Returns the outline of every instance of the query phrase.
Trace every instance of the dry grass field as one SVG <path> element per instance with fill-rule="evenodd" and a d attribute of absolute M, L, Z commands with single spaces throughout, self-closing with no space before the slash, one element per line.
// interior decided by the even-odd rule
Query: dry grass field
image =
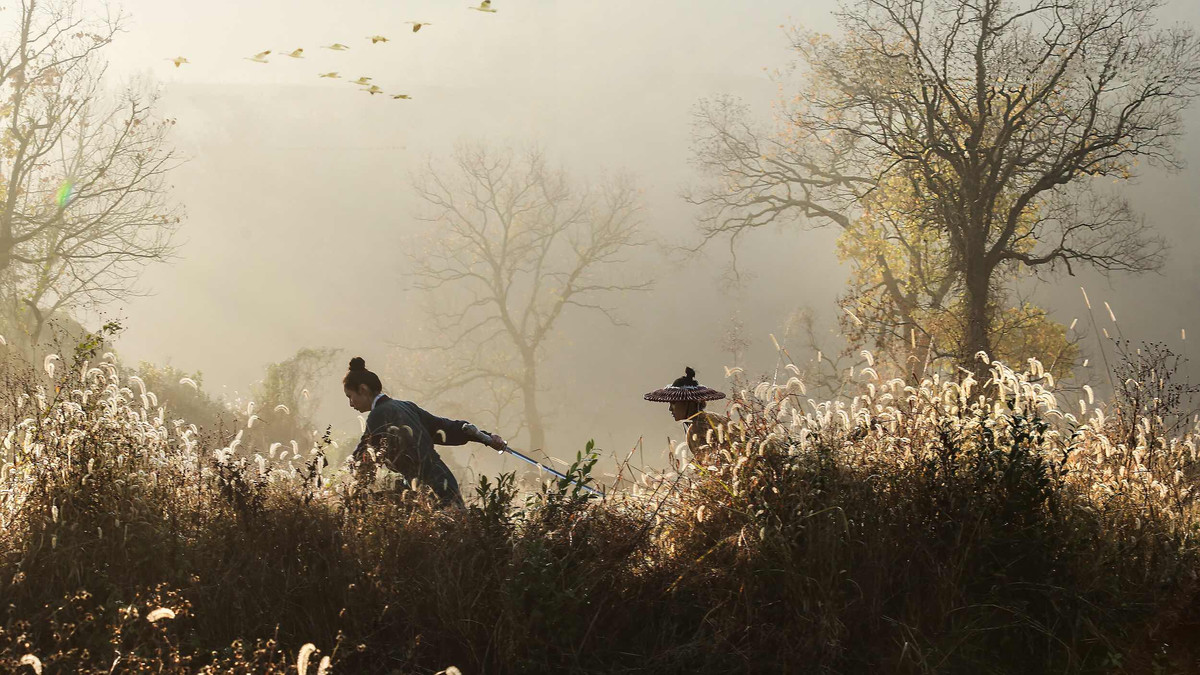
<path fill-rule="evenodd" d="M 732 425 L 713 440 L 723 449 L 711 465 L 654 473 L 623 465 L 627 486 L 598 499 L 566 482 L 549 483 L 537 494 L 518 494 L 511 475 L 481 482 L 465 511 L 435 511 L 420 490 L 397 492 L 325 460 L 326 446 L 257 448 L 173 417 L 137 377 L 84 344 L 74 355 L 29 365 L 14 357 L 4 364 L 0 409 L 0 671 L 23 673 L 435 673 L 453 667 L 463 673 L 1014 672 L 1200 672 L 1195 636 L 1200 634 L 1196 429 L 1190 422 L 1172 431 L 1158 395 L 1141 403 L 1062 400 L 1035 361 L 1023 373 L 994 362 L 991 382 L 885 381 L 870 366 L 854 373 L 854 398 L 834 402 L 811 401 L 799 379 L 759 385 L 735 397 Z M 570 476 L 589 482 L 594 461 L 581 452 Z M 1169 385 L 1159 372 L 1138 391 Z"/>

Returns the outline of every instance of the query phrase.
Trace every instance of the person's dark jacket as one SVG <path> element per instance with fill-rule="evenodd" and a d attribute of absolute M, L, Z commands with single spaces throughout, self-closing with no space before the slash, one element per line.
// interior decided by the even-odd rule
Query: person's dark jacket
<path fill-rule="evenodd" d="M 368 446 L 375 448 L 378 460 L 389 468 L 402 474 L 409 480 L 416 479 L 432 488 L 444 503 L 463 504 L 456 478 L 434 449 L 434 445 L 462 445 L 471 440 L 464 431 L 465 421 L 442 418 L 431 414 L 410 401 L 402 401 L 383 396 L 377 400 L 366 421 L 366 429 L 352 457 L 362 460 Z"/>

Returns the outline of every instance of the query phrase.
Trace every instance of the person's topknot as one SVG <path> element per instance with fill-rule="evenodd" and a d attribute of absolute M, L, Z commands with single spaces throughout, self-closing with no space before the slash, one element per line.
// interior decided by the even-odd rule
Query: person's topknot
<path fill-rule="evenodd" d="M 672 386 L 679 387 L 692 387 L 699 386 L 699 384 L 695 377 L 696 373 L 691 367 L 685 367 L 685 376 L 678 378 L 674 381 Z"/>
<path fill-rule="evenodd" d="M 380 380 L 376 374 L 366 369 L 365 360 L 360 357 L 353 357 L 349 363 L 349 369 L 343 380 L 344 386 L 352 389 L 356 389 L 361 385 L 366 385 L 372 392 L 377 394 L 382 391 L 382 385 Z"/>

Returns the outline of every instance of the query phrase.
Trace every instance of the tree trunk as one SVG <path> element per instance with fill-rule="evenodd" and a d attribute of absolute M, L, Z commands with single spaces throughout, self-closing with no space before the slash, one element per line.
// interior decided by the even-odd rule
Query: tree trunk
<path fill-rule="evenodd" d="M 537 403 L 537 383 L 536 362 L 531 354 L 524 355 L 525 375 L 522 390 L 525 419 L 530 435 L 530 450 L 544 450 L 545 443 L 544 424 Z"/>
<path fill-rule="evenodd" d="M 966 277 L 966 296 L 967 308 L 960 362 L 961 366 L 974 374 L 975 378 L 982 383 L 990 377 L 990 367 L 977 357 L 978 352 L 985 352 L 990 359 L 995 358 L 990 341 L 991 323 L 990 304 L 990 275 L 983 265 L 968 267 Z"/>

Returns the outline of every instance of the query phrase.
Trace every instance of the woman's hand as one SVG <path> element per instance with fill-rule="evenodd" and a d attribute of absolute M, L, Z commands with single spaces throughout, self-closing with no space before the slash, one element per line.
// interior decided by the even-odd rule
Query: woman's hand
<path fill-rule="evenodd" d="M 502 437 L 496 434 L 490 434 L 490 440 L 488 444 L 491 447 L 499 451 L 502 451 L 508 446 Z"/>

